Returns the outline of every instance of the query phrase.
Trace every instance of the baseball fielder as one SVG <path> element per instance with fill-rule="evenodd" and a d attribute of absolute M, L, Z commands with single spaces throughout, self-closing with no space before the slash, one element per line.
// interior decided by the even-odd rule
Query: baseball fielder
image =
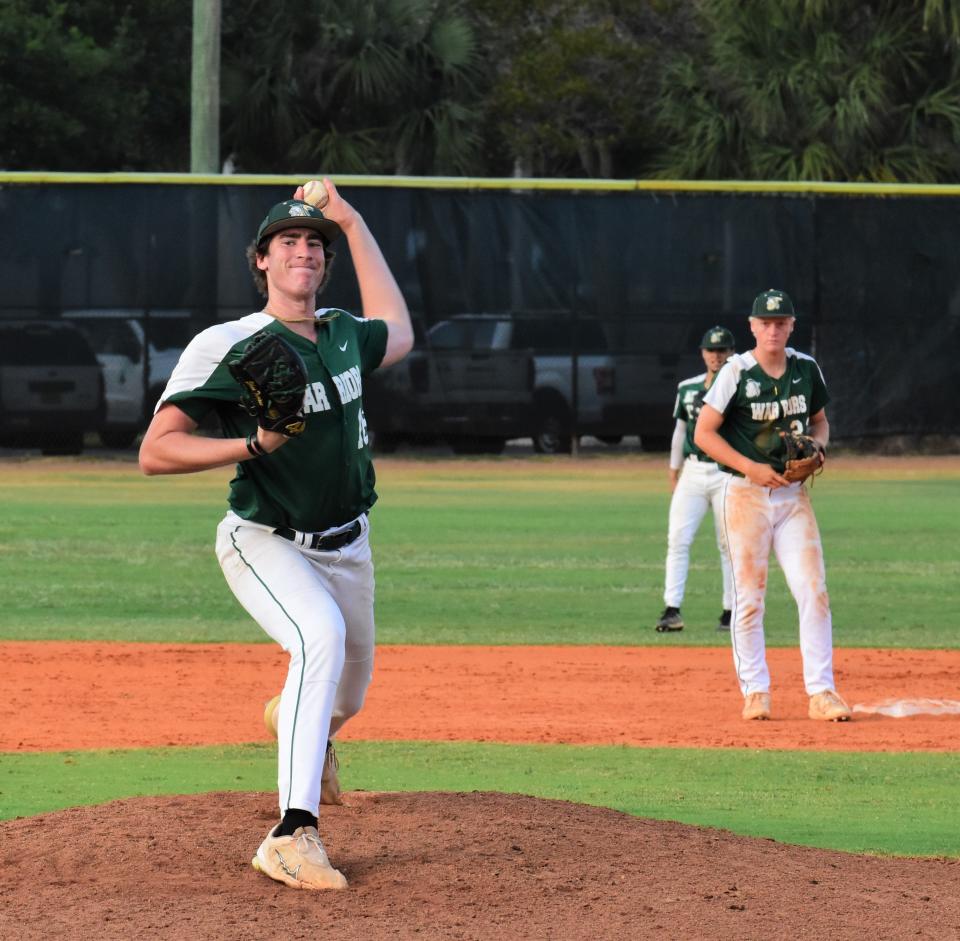
<path fill-rule="evenodd" d="M 749 321 L 756 344 L 752 351 L 731 357 L 708 392 L 696 426 L 695 443 L 731 473 L 724 489 L 723 519 L 734 579 L 731 637 L 736 672 L 744 700 L 743 719 L 769 719 L 771 714 L 770 677 L 766 660 L 763 621 L 769 554 L 773 548 L 798 607 L 800 644 L 810 719 L 846 721 L 852 712 L 835 690 L 832 660 L 832 623 L 820 536 L 809 495 L 802 481 L 792 483 L 784 476 L 786 464 L 783 434 L 809 434 L 820 447 L 821 464 L 830 433 L 825 408 L 829 398 L 821 371 L 813 358 L 785 346 L 796 322 L 793 301 L 781 290 L 766 290 L 754 298 Z"/>
<path fill-rule="evenodd" d="M 281 821 L 262 841 L 252 864 L 271 878 L 301 889 L 346 888 L 346 878 L 330 864 L 317 829 L 328 740 L 362 705 L 372 674 L 374 646 L 374 575 L 368 536 L 368 513 L 377 498 L 362 402 L 362 376 L 402 359 L 414 344 L 406 303 L 363 217 L 324 179 L 329 199 L 323 212 L 303 201 L 303 187 L 268 211 L 247 253 L 255 283 L 267 300 L 263 309 L 239 320 L 210 327 L 191 341 L 173 372 L 140 449 L 140 466 L 146 475 L 185 473 L 236 464 L 227 513 L 217 531 L 216 554 L 229 587 L 249 614 L 290 656 L 278 712 L 278 780 Z M 301 357 L 307 380 L 297 437 L 269 430 L 238 406 L 244 399 L 230 367 L 256 334 L 279 334 Z M 316 296 L 328 279 L 332 257 L 329 245 L 345 233 L 359 282 L 364 318 L 336 309 L 316 309 Z M 221 421 L 222 439 L 194 434 L 201 420 L 212 411 Z"/>
<path fill-rule="evenodd" d="M 705 395 L 719 370 L 735 350 L 735 339 L 729 330 L 717 325 L 706 332 L 699 346 L 707 372 L 679 382 L 674 411 L 676 422 L 670 455 L 669 470 L 672 493 L 669 515 L 664 602 L 666 606 L 654 629 L 659 632 L 681 631 L 684 626 L 681 611 L 689 565 L 690 548 L 708 508 L 712 507 L 718 548 L 720 553 L 723 585 L 723 604 L 717 630 L 729 630 L 732 600 L 732 579 L 722 524 L 722 491 L 727 476 L 693 441 L 695 426 Z"/>

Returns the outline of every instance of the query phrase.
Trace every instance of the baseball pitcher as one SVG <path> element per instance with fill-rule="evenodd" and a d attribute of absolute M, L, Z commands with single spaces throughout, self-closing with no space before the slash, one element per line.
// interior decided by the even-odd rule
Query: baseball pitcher
<path fill-rule="evenodd" d="M 336 758 L 328 744 L 341 725 L 361 708 L 372 674 L 374 647 L 374 574 L 368 537 L 368 513 L 377 498 L 362 399 L 363 378 L 372 370 L 401 360 L 413 346 L 413 335 L 406 304 L 372 234 L 360 215 L 325 178 L 324 212 L 304 200 L 303 186 L 268 212 L 247 252 L 254 283 L 267 302 L 259 312 L 203 330 L 186 348 L 165 389 L 140 449 L 140 465 L 146 475 L 185 473 L 236 464 L 227 513 L 217 530 L 216 553 L 227 583 L 242 606 L 289 655 L 288 672 L 273 721 L 278 733 L 278 782 L 281 822 L 265 836 L 253 860 L 254 867 L 277 881 L 302 889 L 345 889 L 346 877 L 331 865 L 319 836 L 318 817 L 324 783 L 336 772 Z M 333 309 L 316 309 L 316 296 L 329 279 L 333 241 L 345 234 L 359 282 L 364 317 Z M 223 438 L 195 435 L 199 423 L 212 412 L 219 418 Z"/>

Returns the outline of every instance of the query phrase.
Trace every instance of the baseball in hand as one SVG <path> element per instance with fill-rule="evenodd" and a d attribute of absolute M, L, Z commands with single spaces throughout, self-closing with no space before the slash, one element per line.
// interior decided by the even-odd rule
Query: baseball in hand
<path fill-rule="evenodd" d="M 329 195 L 323 183 L 317 180 L 310 180 L 304 185 L 304 189 L 303 197 L 304 201 L 318 209 L 323 209 L 326 205 L 329 199 Z"/>

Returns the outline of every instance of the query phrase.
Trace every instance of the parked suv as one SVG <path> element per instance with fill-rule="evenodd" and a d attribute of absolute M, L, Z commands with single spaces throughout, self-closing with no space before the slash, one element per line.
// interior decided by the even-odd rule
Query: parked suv
<path fill-rule="evenodd" d="M 40 447 L 47 453 L 77 453 L 82 452 L 84 433 L 98 431 L 104 415 L 104 388 L 100 366 L 85 336 L 73 324 L 57 321 L 0 322 L 0 440 L 9 445 Z"/>
<path fill-rule="evenodd" d="M 106 411 L 101 433 L 103 444 L 109 447 L 129 448 L 149 422 L 155 405 L 183 350 L 193 334 L 189 311 L 169 309 L 149 311 L 125 309 L 77 309 L 64 311 L 63 316 L 82 331 L 92 346 L 103 372 L 105 389 Z M 145 341 L 149 331 L 149 346 Z"/>

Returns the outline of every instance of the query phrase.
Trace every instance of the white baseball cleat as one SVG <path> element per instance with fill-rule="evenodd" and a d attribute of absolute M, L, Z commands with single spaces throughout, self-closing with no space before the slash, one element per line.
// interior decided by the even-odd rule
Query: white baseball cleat
<path fill-rule="evenodd" d="M 331 865 L 316 828 L 312 827 L 299 827 L 293 835 L 275 837 L 272 830 L 263 841 L 252 861 L 253 868 L 275 880 L 295 888 L 311 890 L 338 890 L 347 888 L 347 881 L 343 874 Z"/>
<path fill-rule="evenodd" d="M 769 693 L 765 692 L 757 692 L 746 695 L 742 715 L 743 720 L 769 720 L 771 717 L 771 698 Z"/>
<path fill-rule="evenodd" d="M 825 721 L 849 721 L 852 715 L 851 710 L 841 696 L 833 690 L 825 690 L 810 697 L 808 714 L 811 719 Z"/>

